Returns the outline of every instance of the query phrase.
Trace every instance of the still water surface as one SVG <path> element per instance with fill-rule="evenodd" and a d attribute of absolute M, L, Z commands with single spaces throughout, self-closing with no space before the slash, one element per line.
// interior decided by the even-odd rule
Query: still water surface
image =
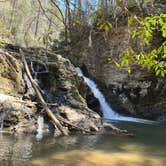
<path fill-rule="evenodd" d="M 36 137 L 24 136 L 18 136 L 0 135 L 0 166 L 166 166 L 166 126 L 164 125 L 152 124 L 154 125 L 132 123 L 130 122 L 115 122 L 120 126 L 137 135 L 133 138 L 121 136 L 113 136 L 107 133 L 104 134 L 84 136 L 70 136 L 66 137 L 54 138 L 46 136 L 40 141 L 36 141 Z"/>

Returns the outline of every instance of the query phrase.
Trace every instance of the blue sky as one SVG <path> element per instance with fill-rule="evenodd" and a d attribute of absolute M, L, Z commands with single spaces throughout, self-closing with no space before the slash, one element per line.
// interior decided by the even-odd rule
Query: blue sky
<path fill-rule="evenodd" d="M 61 7 L 63 9 L 65 5 L 65 0 L 57 0 L 57 1 Z M 97 4 L 95 3 L 99 0 L 88 0 L 91 4 Z M 72 4 L 74 4 L 74 0 L 70 0 L 71 4 L 71 9 L 73 6 Z M 82 1 L 82 5 L 84 5 L 85 4 L 87 0 L 83 0 Z"/>

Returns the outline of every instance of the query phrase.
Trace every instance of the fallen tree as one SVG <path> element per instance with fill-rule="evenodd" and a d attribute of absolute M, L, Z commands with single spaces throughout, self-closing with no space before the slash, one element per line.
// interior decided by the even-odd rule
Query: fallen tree
<path fill-rule="evenodd" d="M 26 73 L 28 78 L 29 79 L 36 94 L 37 99 L 38 99 L 41 104 L 43 108 L 46 112 L 48 116 L 52 121 L 55 126 L 57 126 L 57 127 L 64 135 L 68 135 L 68 133 L 67 129 L 63 128 L 63 127 L 59 121 L 52 112 L 47 105 L 47 104 L 44 99 L 37 86 L 36 85 L 34 80 L 33 79 L 27 63 L 23 52 L 20 48 L 20 52 L 21 54 L 24 67 Z"/>

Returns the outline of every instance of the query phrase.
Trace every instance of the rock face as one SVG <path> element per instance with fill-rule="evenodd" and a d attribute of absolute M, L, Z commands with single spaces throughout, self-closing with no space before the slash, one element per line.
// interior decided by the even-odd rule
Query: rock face
<path fill-rule="evenodd" d="M 35 112 L 37 111 L 37 107 L 32 103 L 26 103 L 29 101 L 23 101 L 22 98 L 24 94 L 26 91 L 26 85 L 22 76 L 23 76 L 21 63 L 21 59 L 19 55 L 13 52 L 14 53 L 10 53 L 6 50 L 2 49 L 0 51 L 0 105 L 0 125 L 4 127 L 5 129 L 7 128 L 9 132 L 15 132 L 16 129 L 19 132 L 21 129 L 22 131 L 34 133 L 37 127 L 36 122 Z M 30 123 L 30 119 L 34 119 L 31 121 Z"/>
<path fill-rule="evenodd" d="M 18 56 L 16 61 L 16 58 L 8 53 L 8 52 L 1 49 L 0 50 L 0 85 L 0 93 L 8 94 L 13 96 L 17 96 L 19 94 L 24 93 L 25 88 L 24 83 L 24 81 L 22 79 L 22 72 L 21 65 L 19 57 Z"/>
<path fill-rule="evenodd" d="M 47 59 L 45 59 L 45 51 L 41 49 L 40 50 L 36 49 L 32 50 L 34 51 L 30 50 L 35 54 L 30 54 L 29 52 L 25 52 L 26 55 L 29 56 L 28 55 L 32 56 L 31 60 L 35 65 L 34 71 L 36 72 L 36 77 L 44 95 L 47 102 L 56 103 L 58 103 L 63 106 L 59 106 L 59 115 L 66 119 L 67 118 L 69 122 L 74 123 L 74 125 L 78 126 L 80 125 L 82 129 L 83 128 L 89 129 L 96 128 L 100 124 L 98 123 L 100 118 L 98 114 L 89 109 L 87 103 L 88 96 L 91 94 L 88 88 L 84 83 L 82 78 L 78 76 L 74 67 L 68 59 L 64 58 L 60 55 L 55 54 L 51 53 L 47 53 Z M 45 62 L 46 66 L 42 66 Z M 57 111 L 55 108 L 55 112 Z M 34 55 L 39 55 L 37 56 Z"/>
<path fill-rule="evenodd" d="M 31 48 L 29 49 L 23 49 L 26 58 L 30 69 L 33 76 L 45 99 L 49 103 L 59 103 L 57 104 L 49 106 L 53 113 L 67 121 L 68 123 L 62 122 L 62 125 L 66 127 L 71 131 L 77 131 L 82 132 L 83 130 L 91 132 L 92 131 L 97 131 L 101 124 L 99 115 L 88 108 L 86 98 L 91 94 L 89 90 L 85 84 L 84 85 L 83 79 L 78 76 L 73 65 L 66 59 L 59 55 L 51 53 L 46 53 L 44 49 L 40 48 L 35 49 Z M 0 84 L 0 125 L 3 122 L 5 128 L 8 128 L 9 131 L 17 132 L 32 133 L 36 133 L 37 127 L 37 119 L 39 114 L 41 114 L 45 117 L 44 112 L 41 112 L 41 109 L 36 102 L 35 95 L 26 77 L 23 69 L 21 65 L 20 54 L 15 52 L 9 52 L 3 49 L 1 51 L 0 62 L 1 68 L 8 72 L 1 71 L 0 76 L 0 80 L 2 80 L 2 84 Z M 48 118 L 45 118 L 45 131 L 49 131 L 50 128 L 55 129 Z M 72 125 L 78 127 L 73 129 Z"/>
<path fill-rule="evenodd" d="M 73 50 L 69 58 L 75 65 L 78 64 L 90 77 L 96 81 L 105 95 L 107 100 L 112 108 L 116 111 L 124 114 L 131 115 L 137 117 L 151 119 L 157 119 L 162 116 L 166 115 L 166 82 L 165 78 L 155 77 L 154 73 L 148 71 L 137 66 L 132 66 L 132 73 L 129 75 L 126 68 L 119 69 L 114 66 L 116 65 L 108 64 L 108 58 L 112 56 L 116 57 L 117 56 L 128 48 L 128 41 L 129 37 L 127 31 L 127 27 L 123 26 L 118 28 L 118 31 L 115 35 L 114 33 L 110 35 L 110 39 L 105 40 L 101 33 L 99 34 L 92 34 L 92 40 L 93 44 L 91 48 L 88 47 L 88 39 L 84 41 L 84 47 L 78 50 L 77 48 Z"/>

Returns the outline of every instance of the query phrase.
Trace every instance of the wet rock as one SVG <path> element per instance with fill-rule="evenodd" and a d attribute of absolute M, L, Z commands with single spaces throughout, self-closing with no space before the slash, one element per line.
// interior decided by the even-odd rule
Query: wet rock
<path fill-rule="evenodd" d="M 32 133 L 36 132 L 37 126 L 34 124 L 36 123 L 35 116 L 36 110 L 36 106 L 31 104 L 31 105 L 28 106 L 27 104 L 25 105 L 18 103 L 15 101 L 16 99 L 15 97 L 14 100 L 6 100 L 5 102 L 1 103 L 0 108 L 0 122 L 3 123 L 4 130 L 5 128 L 9 128 L 7 129 L 12 132 L 23 133 Z M 33 127 L 33 131 L 31 130 Z"/>
<path fill-rule="evenodd" d="M 79 127 L 76 129 L 80 130 L 78 129 L 80 128 L 81 133 L 83 131 L 87 131 L 91 132 L 89 131 L 95 132 L 99 131 L 99 128 L 101 124 L 100 120 L 100 116 L 94 112 L 93 112 L 89 110 L 89 112 L 88 113 L 88 108 L 86 108 L 86 110 L 75 109 L 74 107 L 74 109 L 70 107 L 65 106 L 62 106 L 58 107 L 58 108 L 60 112 L 60 116 L 67 120 L 69 123 L 73 125 Z M 82 131 L 81 130 L 82 128 Z"/>
<path fill-rule="evenodd" d="M 76 112 L 76 109 L 69 108 L 69 107 L 62 106 L 58 108 L 60 111 L 60 115 L 64 118 L 68 120 L 68 122 L 73 123 L 80 121 L 85 119 L 85 115 L 84 115 L 80 113 L 79 114 L 77 110 Z"/>
<path fill-rule="evenodd" d="M 95 98 L 93 94 L 92 93 L 88 95 L 87 94 L 86 99 L 87 103 L 89 108 L 93 110 L 98 113 L 102 118 L 103 114 L 101 110 L 99 101 Z"/>
<path fill-rule="evenodd" d="M 101 124 L 100 117 L 98 114 L 89 109 L 87 104 L 86 99 L 89 94 L 89 90 L 83 82 L 82 78 L 80 78 L 76 72 L 74 67 L 69 60 L 64 58 L 60 55 L 48 52 L 46 57 L 45 49 L 39 48 L 31 48 L 27 49 L 22 49 L 26 57 L 27 61 L 35 82 L 45 99 L 49 103 L 54 103 L 56 104 L 49 107 L 55 115 L 59 116 L 69 123 L 65 124 L 62 120 L 62 125 L 70 129 L 70 131 L 76 130 L 68 124 L 70 123 L 78 127 L 76 127 L 79 132 L 83 129 L 83 130 L 91 132 L 97 131 Z M 4 56 L 6 51 L 10 58 L 12 54 L 12 60 L 10 60 L 14 66 L 16 66 L 17 71 L 13 75 L 13 72 L 8 65 L 5 58 L 1 58 L 0 65 L 7 67 L 7 73 L 0 76 L 0 80 L 5 78 L 9 80 L 10 84 L 8 89 L 6 91 L 6 84 L 0 85 L 0 91 L 5 98 L 0 101 L 1 105 L 5 102 L 10 103 L 10 112 L 6 111 L 9 110 L 8 106 L 2 105 L 2 110 L 0 111 L 0 115 L 4 113 L 6 115 L 3 119 L 4 123 L 4 127 L 8 127 L 10 131 L 18 133 L 36 134 L 38 125 L 37 122 L 38 113 L 43 114 L 45 122 L 44 127 L 44 133 L 49 131 L 57 135 L 59 131 L 52 124 L 49 119 L 44 112 L 42 112 L 39 104 L 35 100 L 34 92 L 30 92 L 30 88 L 31 86 L 25 75 L 22 69 L 19 53 L 14 52 L 9 54 L 6 50 L 3 50 Z"/>

